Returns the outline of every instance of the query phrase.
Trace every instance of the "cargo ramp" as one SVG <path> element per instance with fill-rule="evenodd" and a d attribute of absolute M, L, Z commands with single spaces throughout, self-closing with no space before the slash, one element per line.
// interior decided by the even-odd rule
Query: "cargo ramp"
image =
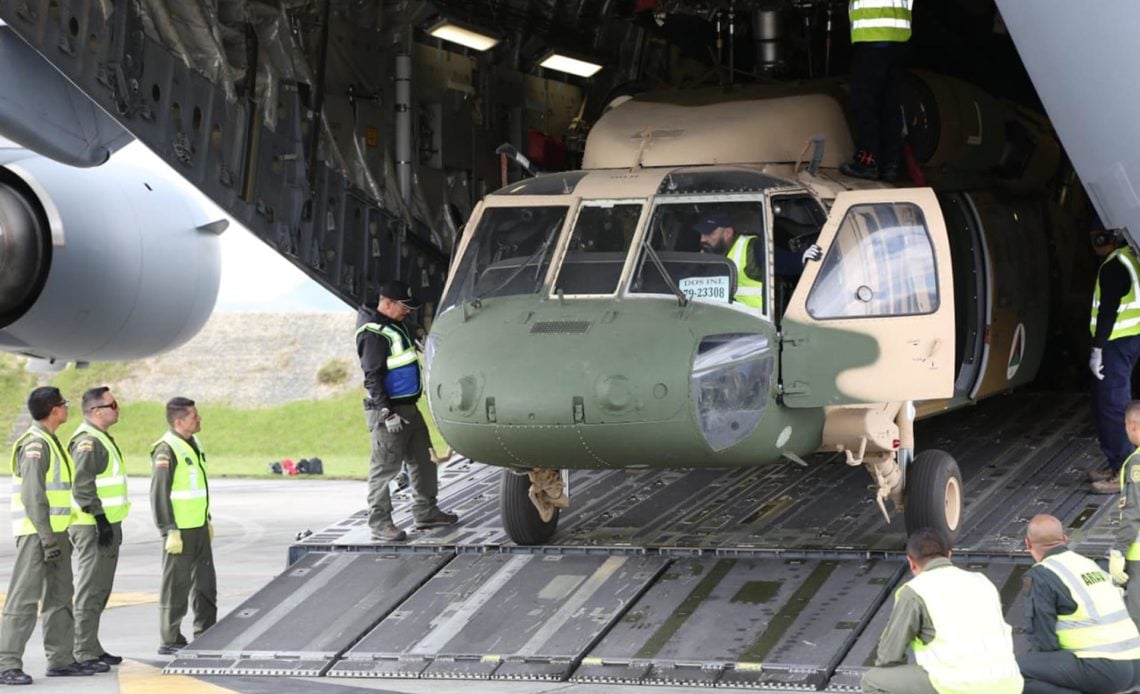
<path fill-rule="evenodd" d="M 499 470 L 459 459 L 441 469 L 441 506 L 460 512 L 460 525 L 412 534 L 407 544 L 371 544 L 364 512 L 359 512 L 292 545 L 287 569 L 180 653 L 164 672 L 187 674 L 522 680 L 838 691 L 856 691 L 890 611 L 892 591 L 906 578 L 901 518 L 886 526 L 868 493 L 865 471 L 821 457 L 804 468 L 790 463 L 745 470 L 574 471 L 570 479 L 572 507 L 563 513 L 554 544 L 521 548 L 509 542 L 498 523 Z M 966 488 L 965 520 L 954 558 L 959 565 L 985 572 L 996 584 L 1020 644 L 1022 578 L 1031 562 L 1022 545 L 1025 524 L 1035 513 L 1054 513 L 1066 524 L 1075 549 L 1104 557 L 1116 522 L 1113 497 L 1088 495 L 1085 473 L 1101 461 L 1083 396 L 1034 393 L 1006 396 L 918 425 L 922 447 L 946 449 L 958 459 Z M 410 527 L 406 512 L 396 522 Z"/>

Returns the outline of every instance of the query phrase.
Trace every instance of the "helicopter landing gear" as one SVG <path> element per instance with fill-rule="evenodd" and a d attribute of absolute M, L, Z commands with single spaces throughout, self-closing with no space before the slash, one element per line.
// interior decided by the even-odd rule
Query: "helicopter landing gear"
<path fill-rule="evenodd" d="M 560 510 L 569 506 L 569 498 L 565 493 L 565 486 L 558 470 L 537 468 L 522 474 L 510 469 L 504 469 L 501 474 L 500 495 L 500 512 L 503 526 L 511 540 L 520 545 L 538 545 L 549 541 L 553 536 L 557 527 Z"/>

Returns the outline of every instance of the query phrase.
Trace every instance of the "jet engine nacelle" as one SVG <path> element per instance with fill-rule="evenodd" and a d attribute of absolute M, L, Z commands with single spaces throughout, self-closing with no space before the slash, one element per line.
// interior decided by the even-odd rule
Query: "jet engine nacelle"
<path fill-rule="evenodd" d="M 115 158 L 94 170 L 71 168 L 22 149 L 0 149 L 0 349 L 56 362 L 126 360 L 144 357 L 176 347 L 197 334 L 213 310 L 220 281 L 220 251 L 218 235 L 227 222 L 213 222 L 206 212 L 170 179 Z"/>

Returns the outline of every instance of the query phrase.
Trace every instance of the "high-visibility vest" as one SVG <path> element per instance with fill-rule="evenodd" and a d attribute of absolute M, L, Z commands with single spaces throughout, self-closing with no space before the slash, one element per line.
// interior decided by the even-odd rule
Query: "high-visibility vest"
<path fill-rule="evenodd" d="M 1109 340 L 1136 335 L 1140 335 L 1140 265 L 1128 246 L 1116 250 L 1107 256 L 1100 267 L 1102 268 L 1108 263 L 1118 259 L 1124 266 L 1130 277 L 1130 287 L 1128 293 L 1121 298 Z M 1097 281 L 1095 285 L 1090 326 L 1091 333 L 1095 338 L 1101 293 L 1098 270 Z"/>
<path fill-rule="evenodd" d="M 905 42 L 911 38 L 911 27 L 913 0 L 850 0 L 849 5 L 849 17 L 851 25 L 851 42 Z"/>
<path fill-rule="evenodd" d="M 95 477 L 97 495 L 100 500 L 105 517 L 110 523 L 120 522 L 127 517 L 131 504 L 128 499 L 126 470 L 121 457 L 121 452 L 107 434 L 85 421 L 76 429 L 69 442 L 69 448 L 83 435 L 89 435 L 99 441 L 108 453 L 108 463 L 106 469 Z M 95 525 L 95 519 L 93 515 L 83 512 L 72 500 L 77 512 L 73 523 L 77 525 Z"/>
<path fill-rule="evenodd" d="M 1057 575 L 1068 589 L 1077 607 L 1074 613 L 1067 615 L 1057 615 L 1056 632 L 1061 649 L 1072 651 L 1077 658 L 1100 658 L 1114 660 L 1140 660 L 1140 634 L 1110 576 L 1091 560 L 1072 551 L 1065 551 L 1044 558 L 1039 564 Z"/>
<path fill-rule="evenodd" d="M 750 235 L 742 235 L 737 237 L 729 251 L 728 256 L 737 267 L 737 289 L 733 300 L 763 312 L 764 282 L 750 277 L 745 273 L 751 245 L 758 237 Z"/>
<path fill-rule="evenodd" d="M 172 450 L 176 460 L 171 461 L 172 479 L 170 497 L 176 528 L 187 529 L 203 527 L 207 524 L 209 507 L 208 486 L 204 462 L 204 454 L 199 455 L 188 443 L 172 431 L 167 431 L 163 436 L 152 448 L 152 454 L 159 444 L 166 443 Z M 192 437 L 200 452 L 202 449 L 196 438 Z"/>
<path fill-rule="evenodd" d="M 70 459 L 65 451 L 60 449 L 53 437 L 47 435 L 37 427 L 33 426 L 14 443 L 12 450 L 10 466 L 12 476 L 11 501 L 12 531 L 16 537 L 36 534 L 36 529 L 28 515 L 21 496 L 22 479 L 17 464 L 17 454 L 22 445 L 31 438 L 38 438 L 46 443 L 50 458 L 45 477 L 45 487 L 49 509 L 50 525 L 53 532 L 65 532 L 73 520 L 73 512 L 71 500 L 72 468 Z"/>
<path fill-rule="evenodd" d="M 366 331 L 382 336 L 389 343 L 389 353 L 386 363 L 387 368 L 383 383 L 385 391 L 390 398 L 405 398 L 419 395 L 421 388 L 420 367 L 414 344 L 403 326 L 395 323 L 365 323 L 357 329 L 356 335 L 357 339 Z"/>
<path fill-rule="evenodd" d="M 1121 519 L 1123 521 L 1123 514 L 1127 499 L 1126 486 L 1130 468 L 1135 463 L 1140 465 L 1140 459 L 1136 459 L 1140 452 L 1140 448 L 1137 448 L 1125 461 L 1120 470 L 1119 480 L 1121 492 L 1119 504 Z M 1138 529 L 1137 534 L 1128 547 L 1125 554 L 1125 558 L 1130 561 L 1140 561 L 1140 529 Z"/>
<path fill-rule="evenodd" d="M 942 694 L 974 694 L 980 692 L 991 694 L 1019 694 L 1023 687 L 1023 679 L 1015 659 L 1010 627 L 1004 620 L 999 594 L 992 583 L 982 574 L 963 570 L 953 566 L 943 566 L 921 573 L 906 584 L 922 598 L 933 623 L 935 635 L 930 644 L 923 644 L 917 636 L 912 643 L 916 661 L 928 674 L 935 690 Z"/>

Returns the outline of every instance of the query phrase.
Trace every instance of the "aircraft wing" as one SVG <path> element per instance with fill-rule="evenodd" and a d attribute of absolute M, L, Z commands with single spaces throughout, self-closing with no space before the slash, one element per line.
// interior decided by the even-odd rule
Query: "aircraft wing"
<path fill-rule="evenodd" d="M 1140 4 L 1132 0 L 1100 0 L 1096 2 L 1072 2 L 1068 0 L 997 0 L 1000 12 L 1050 118 L 1106 228 L 1124 227 L 1140 235 L 1140 91 L 1134 87 L 1132 70 L 1140 63 L 1140 47 L 1135 40 L 1136 27 L 1140 25 Z"/>

